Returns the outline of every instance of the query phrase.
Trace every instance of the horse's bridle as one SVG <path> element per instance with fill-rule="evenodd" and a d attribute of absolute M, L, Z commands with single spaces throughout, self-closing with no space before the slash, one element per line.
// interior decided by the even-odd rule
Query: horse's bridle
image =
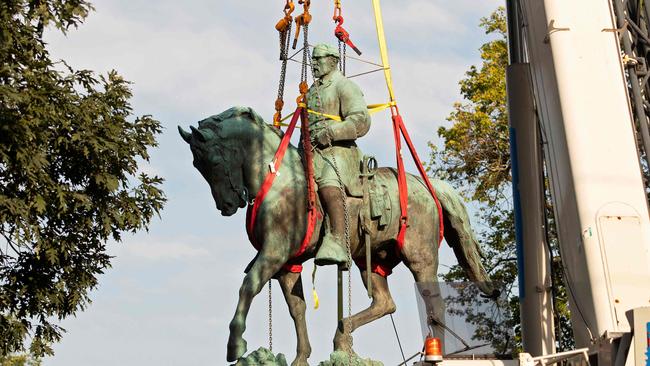
<path fill-rule="evenodd" d="M 254 204 L 254 197 L 249 199 L 249 192 L 246 186 L 242 185 L 241 189 L 234 184 L 230 173 L 231 169 L 225 169 L 225 175 L 226 175 L 232 191 L 236 193 L 239 198 L 248 205 L 251 206 Z M 222 156 L 223 162 L 229 164 L 224 164 L 230 166 L 229 161 Z M 243 180 L 243 173 L 242 178 Z"/>

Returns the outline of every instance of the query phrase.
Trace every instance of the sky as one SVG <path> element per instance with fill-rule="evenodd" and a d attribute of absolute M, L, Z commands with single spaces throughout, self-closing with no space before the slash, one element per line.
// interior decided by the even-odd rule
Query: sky
<path fill-rule="evenodd" d="M 270 123 L 279 80 L 278 35 L 273 26 L 281 16 L 283 1 L 244 1 L 98 0 L 93 3 L 96 9 L 79 28 L 65 36 L 50 30 L 46 35 L 53 58 L 65 60 L 76 69 L 90 69 L 104 75 L 113 68 L 132 83 L 134 116 L 151 114 L 165 126 L 149 163 L 143 165 L 141 170 L 162 176 L 168 201 L 160 217 L 153 220 L 148 231 L 125 237 L 121 243 L 109 243 L 114 266 L 99 278 L 99 286 L 91 293 L 92 305 L 60 324 L 68 331 L 54 348 L 55 356 L 44 359 L 44 366 L 171 365 L 225 365 L 228 325 L 234 313 L 244 268 L 256 253 L 245 235 L 243 210 L 231 217 L 222 217 L 217 211 L 207 184 L 192 166 L 192 156 L 186 143 L 179 137 L 176 126 L 186 127 L 235 105 L 251 106 Z M 471 64 L 480 64 L 479 46 L 489 39 L 478 26 L 480 20 L 504 2 L 500 0 L 392 0 L 382 4 L 395 92 L 404 120 L 420 156 L 425 160 L 429 153 L 428 142 L 440 143 L 435 132 L 439 126 L 447 126 L 453 103 L 461 100 L 458 83 Z M 336 272 L 333 266 L 319 268 L 316 283 L 321 308 L 314 310 L 310 295 L 312 262 L 306 264 L 303 279 L 308 304 L 307 319 L 312 348 L 311 365 L 328 358 L 336 324 Z M 423 346 L 412 275 L 401 264 L 388 279 L 397 308 L 393 318 L 405 353 L 409 357 Z M 356 353 L 394 366 L 402 360 L 390 317 L 384 317 L 354 332 Z M 342 1 L 345 26 L 367 61 L 380 62 L 370 1 Z M 295 355 L 295 332 L 279 287 L 275 282 L 272 290 L 273 351 L 285 353 L 290 363 Z M 380 165 L 395 166 L 389 114 L 375 114 L 370 132 L 357 142 L 365 153 L 375 155 Z M 268 293 L 265 288 L 253 302 L 244 335 L 250 352 L 268 344 Z M 309 43 L 333 42 L 332 1 L 313 1 Z M 387 102 L 387 91 L 381 72 L 355 78 L 370 103 Z M 370 305 L 356 268 L 352 272 L 352 308 L 355 313 Z M 290 62 L 285 95 L 287 115 L 297 91 L 299 65 Z M 444 242 L 441 248 L 441 271 L 456 261 Z M 371 70 L 368 65 L 348 60 L 348 75 Z"/>

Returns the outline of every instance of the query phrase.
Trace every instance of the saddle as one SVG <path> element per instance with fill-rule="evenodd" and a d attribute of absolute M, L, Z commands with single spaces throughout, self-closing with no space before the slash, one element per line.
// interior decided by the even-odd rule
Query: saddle
<path fill-rule="evenodd" d="M 392 209 L 387 187 L 376 180 L 375 175 L 377 168 L 377 162 L 374 156 L 370 156 L 364 155 L 360 162 L 358 174 L 359 178 L 355 181 L 355 186 L 348 192 L 351 197 L 361 198 L 363 202 L 359 215 L 360 221 L 363 225 L 368 225 L 370 220 L 377 220 L 380 229 L 391 223 L 391 216 L 388 212 Z"/>
<path fill-rule="evenodd" d="M 355 145 L 350 151 L 357 164 L 343 164 L 339 165 L 341 182 L 345 189 L 345 193 L 349 200 L 361 200 L 358 203 L 361 207 L 358 214 L 362 224 L 364 219 L 371 220 L 379 220 L 379 228 L 384 227 L 390 223 L 391 217 L 389 213 L 391 206 L 387 193 L 387 188 L 374 179 L 377 167 L 376 159 L 372 156 L 367 156 L 363 154 L 359 148 Z"/>

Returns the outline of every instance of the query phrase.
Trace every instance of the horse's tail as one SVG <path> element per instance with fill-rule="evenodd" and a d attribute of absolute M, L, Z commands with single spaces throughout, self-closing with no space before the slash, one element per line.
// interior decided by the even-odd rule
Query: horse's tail
<path fill-rule="evenodd" d="M 442 207 L 444 222 L 444 236 L 447 242 L 453 250 L 460 266 L 464 269 L 471 281 L 475 282 L 483 293 L 490 297 L 498 297 L 499 291 L 495 288 L 481 262 L 483 255 L 470 225 L 470 221 L 462 198 L 459 193 L 446 183 L 441 180 L 431 180 Z"/>

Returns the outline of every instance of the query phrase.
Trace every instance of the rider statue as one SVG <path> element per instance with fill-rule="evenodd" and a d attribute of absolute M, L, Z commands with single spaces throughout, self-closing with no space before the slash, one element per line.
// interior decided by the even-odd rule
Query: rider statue
<path fill-rule="evenodd" d="M 319 44 L 314 48 L 312 56 L 312 69 L 315 80 L 307 94 L 307 107 L 314 112 L 309 114 L 309 130 L 314 150 L 313 159 L 315 179 L 320 200 L 325 212 L 329 219 L 329 226 L 314 260 L 317 265 L 338 264 L 342 269 L 347 269 L 348 260 L 347 247 L 345 240 L 345 208 L 341 185 L 349 195 L 356 196 L 361 192 L 359 174 L 362 155 L 354 141 L 368 132 L 371 121 L 363 95 L 359 87 L 340 72 L 338 66 L 340 56 L 337 49 L 327 44 Z M 341 121 L 336 121 L 323 115 L 334 115 L 340 117 Z"/>

